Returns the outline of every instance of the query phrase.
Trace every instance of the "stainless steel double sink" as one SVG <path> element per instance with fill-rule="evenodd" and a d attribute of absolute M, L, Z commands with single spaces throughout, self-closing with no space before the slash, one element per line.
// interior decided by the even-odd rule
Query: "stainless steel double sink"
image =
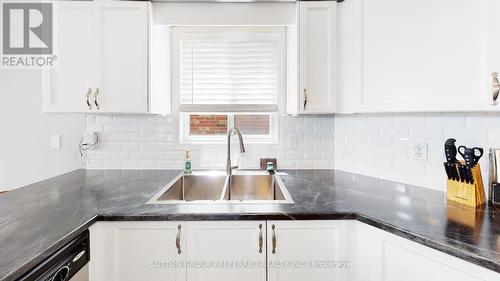
<path fill-rule="evenodd" d="M 236 170 L 231 176 L 227 176 L 224 172 L 214 171 L 196 171 L 188 175 L 180 174 L 150 200 L 147 204 L 180 204 L 221 203 L 225 204 L 230 203 L 247 203 L 251 204 L 260 203 L 270 203 L 291 204 L 293 201 L 283 182 L 278 174 L 271 175 L 264 171 L 246 171 Z"/>

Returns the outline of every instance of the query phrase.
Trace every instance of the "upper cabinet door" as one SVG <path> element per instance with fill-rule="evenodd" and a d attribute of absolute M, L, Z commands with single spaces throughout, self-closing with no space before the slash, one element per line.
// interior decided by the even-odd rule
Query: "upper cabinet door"
<path fill-rule="evenodd" d="M 99 111 L 110 112 L 147 113 L 148 107 L 148 7 L 148 2 L 128 1 L 100 1 L 95 3 L 96 11 L 96 23 L 99 28 L 97 32 L 98 59 L 99 65 L 97 69 L 98 78 L 94 87 L 98 88 L 97 100 L 100 107 Z"/>
<path fill-rule="evenodd" d="M 268 221 L 267 226 L 268 226 L 267 233 L 268 264 L 271 265 L 268 269 L 268 281 L 292 281 L 315 280 L 348 280 L 349 270 L 345 267 L 340 266 L 336 268 L 332 266 L 334 262 L 349 261 L 348 221 L 324 221 Z M 329 264 L 320 264 L 315 262 L 324 262 Z"/>
<path fill-rule="evenodd" d="M 487 63 L 488 36 L 488 11 L 494 10 L 488 7 L 489 0 L 424 0 L 420 1 L 406 0 L 355 0 L 343 2 L 341 27 L 345 29 L 340 36 L 342 57 L 341 72 L 342 86 L 340 91 L 344 103 L 350 104 L 343 111 L 367 112 L 474 111 L 489 109 L 489 99 Z"/>
<path fill-rule="evenodd" d="M 54 13 L 56 21 L 54 26 L 55 54 L 57 57 L 55 67 L 43 71 L 43 110 L 46 112 L 86 112 L 91 111 L 87 102 L 91 103 L 93 87 L 94 73 L 97 67 L 97 61 L 93 59 L 96 55 L 94 46 L 93 3 L 89 1 L 58 1 L 54 7 Z"/>
<path fill-rule="evenodd" d="M 212 280 L 223 281 L 266 281 L 266 245 L 265 243 L 266 221 L 239 221 L 219 222 L 187 222 L 187 257 L 188 261 L 221 262 L 221 264 L 213 264 L 208 266 L 194 267 L 187 268 L 187 280 L 194 281 Z M 232 262 L 231 264 L 223 263 L 225 262 Z M 225 268 L 224 265 L 230 265 Z"/>
<path fill-rule="evenodd" d="M 305 114 L 310 113 L 334 113 L 336 110 L 336 14 L 337 1 L 308 1 L 306 2 L 299 2 L 299 17 L 298 21 L 299 29 L 299 109 L 299 113 Z"/>
<path fill-rule="evenodd" d="M 487 79 L 486 86 L 486 102 L 490 111 L 500 111 L 500 97 L 494 88 L 498 88 L 498 85 L 494 86 L 492 85 L 496 82 L 494 79 L 495 73 L 499 74 L 497 78 L 499 81 L 500 79 L 500 18 L 497 11 L 500 11 L 500 1 L 496 0 L 489 0 L 486 5 L 487 15 L 488 32 L 487 36 L 488 48 L 487 59 L 488 57 L 488 70 L 485 75 Z"/>

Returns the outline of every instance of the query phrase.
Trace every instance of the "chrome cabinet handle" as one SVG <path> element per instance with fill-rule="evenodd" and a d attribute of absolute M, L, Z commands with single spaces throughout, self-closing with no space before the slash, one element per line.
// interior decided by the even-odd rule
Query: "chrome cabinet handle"
<path fill-rule="evenodd" d="M 497 101 L 500 91 L 500 82 L 498 79 L 498 74 L 497 72 L 493 72 L 491 73 L 492 81 L 492 105 L 498 105 L 498 101 Z"/>
<path fill-rule="evenodd" d="M 304 89 L 304 100 L 303 109 L 306 110 L 308 100 L 307 89 Z"/>
<path fill-rule="evenodd" d="M 91 88 L 89 88 L 86 94 L 86 102 L 89 108 L 89 110 L 92 110 L 92 106 L 90 102 L 90 97 L 92 92 Z"/>
<path fill-rule="evenodd" d="M 277 241 L 276 237 L 275 228 L 276 228 L 274 224 L 272 226 L 272 254 L 275 254 L 276 252 Z"/>
<path fill-rule="evenodd" d="M 262 224 L 259 224 L 259 253 L 262 253 L 263 243 L 263 239 Z"/>
<path fill-rule="evenodd" d="M 100 106 L 98 102 L 98 96 L 100 92 L 100 89 L 98 88 L 97 87 L 94 95 L 94 103 L 96 107 L 97 110 L 101 109 L 100 108 Z"/>
<path fill-rule="evenodd" d="M 181 245 L 180 241 L 181 235 L 181 225 L 178 225 L 177 227 L 178 231 L 176 237 L 176 243 L 177 253 L 180 254 L 181 254 Z"/>

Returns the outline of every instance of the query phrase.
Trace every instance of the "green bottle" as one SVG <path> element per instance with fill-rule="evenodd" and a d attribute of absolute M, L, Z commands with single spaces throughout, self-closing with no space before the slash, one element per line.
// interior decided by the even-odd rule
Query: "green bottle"
<path fill-rule="evenodd" d="M 186 151 L 185 149 L 185 155 L 184 170 L 184 174 L 190 174 L 192 173 L 191 158 L 191 152 L 188 148 Z"/>

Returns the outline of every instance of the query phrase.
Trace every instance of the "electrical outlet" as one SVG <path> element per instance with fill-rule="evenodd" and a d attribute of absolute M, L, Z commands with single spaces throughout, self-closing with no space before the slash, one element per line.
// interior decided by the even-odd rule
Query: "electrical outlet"
<path fill-rule="evenodd" d="M 428 147 L 426 142 L 413 142 L 412 146 L 411 159 L 414 160 L 426 161 L 428 158 Z"/>

